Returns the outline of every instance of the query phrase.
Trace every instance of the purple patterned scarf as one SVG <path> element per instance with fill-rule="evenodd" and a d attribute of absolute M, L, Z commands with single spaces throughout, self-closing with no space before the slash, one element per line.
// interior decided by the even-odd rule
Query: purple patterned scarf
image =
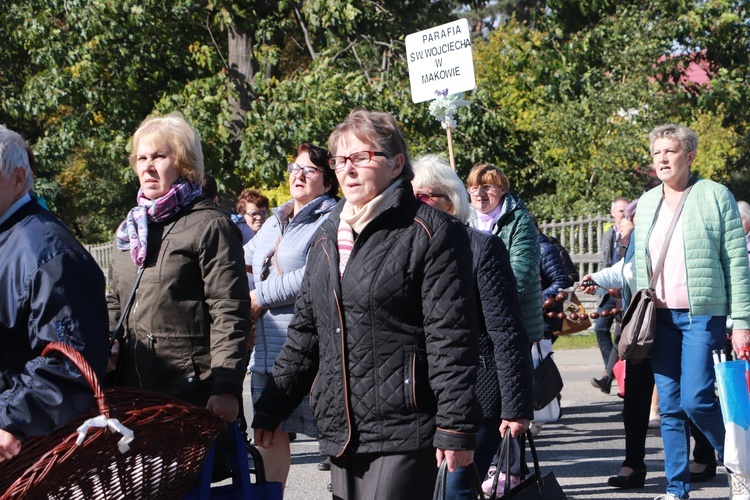
<path fill-rule="evenodd" d="M 182 180 L 173 184 L 165 195 L 153 201 L 146 198 L 140 188 L 137 197 L 137 206 L 131 209 L 126 218 L 116 230 L 116 243 L 119 249 L 124 250 L 129 249 L 133 260 L 137 267 L 141 267 L 145 261 L 147 250 L 148 222 L 160 222 L 168 219 L 176 214 L 183 208 L 192 202 L 202 191 L 202 187 Z"/>

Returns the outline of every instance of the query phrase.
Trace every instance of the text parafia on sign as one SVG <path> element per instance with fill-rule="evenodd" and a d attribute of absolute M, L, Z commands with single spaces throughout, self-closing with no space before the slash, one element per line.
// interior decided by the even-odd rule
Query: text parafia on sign
<path fill-rule="evenodd" d="M 469 25 L 465 18 L 456 21 L 408 35 L 405 40 L 406 44 L 412 99 L 415 104 L 436 98 L 438 92 L 451 95 L 472 90 L 476 87 Z"/>

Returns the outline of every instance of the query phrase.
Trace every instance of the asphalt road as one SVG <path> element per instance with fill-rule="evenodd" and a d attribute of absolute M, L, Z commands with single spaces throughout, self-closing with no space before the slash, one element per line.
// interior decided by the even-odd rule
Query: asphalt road
<path fill-rule="evenodd" d="M 563 375 L 565 386 L 562 393 L 563 418 L 555 423 L 546 424 L 535 440 L 543 474 L 553 471 L 569 499 L 652 499 L 666 490 L 666 480 L 664 474 L 662 441 L 658 430 L 649 431 L 646 461 L 648 472 L 645 488 L 635 490 L 618 490 L 607 486 L 607 478 L 619 471 L 624 455 L 624 434 L 621 416 L 622 402 L 614 385 L 610 396 L 592 387 L 589 380 L 602 374 L 603 366 L 598 349 L 560 351 L 555 353 L 555 359 Z M 316 440 L 301 436 L 292 445 L 292 465 L 285 496 L 289 500 L 307 500 L 330 499 L 332 495 L 326 490 L 331 474 L 317 470 L 317 464 L 321 460 Z M 723 468 L 719 466 L 716 478 L 708 482 L 692 485 L 691 498 L 712 499 L 729 498 L 728 480 Z M 249 400 L 249 383 L 246 393 Z"/>

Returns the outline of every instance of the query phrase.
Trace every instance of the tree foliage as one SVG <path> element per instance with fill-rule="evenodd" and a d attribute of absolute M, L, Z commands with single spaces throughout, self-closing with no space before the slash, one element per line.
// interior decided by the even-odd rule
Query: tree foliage
<path fill-rule="evenodd" d="M 356 107 L 393 112 L 409 139 L 412 156 L 447 151 L 445 132 L 428 111 L 428 103 L 411 104 L 404 43 L 407 34 L 467 16 L 472 26 L 477 89 L 463 97 L 472 103 L 458 112 L 458 127 L 453 133 L 457 170 L 464 176 L 475 162 L 494 162 L 508 172 L 513 187 L 542 218 L 567 217 L 578 213 L 604 211 L 613 196 L 637 196 L 650 169 L 647 134 L 655 124 L 682 122 L 699 132 L 700 146 L 694 169 L 701 175 L 728 183 L 739 198 L 746 197 L 750 174 L 750 81 L 750 14 L 743 0 L 653 0 L 554 0 L 458 1 L 440 0 L 280 0 L 178 0 L 170 3 L 151 0 L 24 0 L 0 9 L 0 32 L 6 49 L 0 52 L 0 121 L 29 138 L 39 159 L 36 188 L 83 241 L 105 241 L 133 203 L 138 184 L 127 162 L 129 137 L 147 115 L 180 110 L 195 125 L 202 139 L 207 170 L 229 194 L 248 186 L 273 188 L 285 182 L 285 166 L 302 140 L 324 144 L 332 128 Z M 708 70 L 710 85 L 699 85 L 684 77 L 696 62 Z"/>

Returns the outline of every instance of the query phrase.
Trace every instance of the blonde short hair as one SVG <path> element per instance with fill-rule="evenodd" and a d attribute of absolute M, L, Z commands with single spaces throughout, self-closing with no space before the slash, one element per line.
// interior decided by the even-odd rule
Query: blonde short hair
<path fill-rule="evenodd" d="M 136 131 L 131 141 L 131 152 L 129 158 L 130 164 L 135 170 L 138 145 L 142 139 L 151 139 L 161 146 L 167 146 L 175 157 L 175 166 L 180 178 L 199 186 L 203 184 L 204 176 L 204 159 L 200 140 L 196 131 L 185 119 L 182 113 L 176 111 L 164 116 L 152 116 L 145 119 Z"/>

